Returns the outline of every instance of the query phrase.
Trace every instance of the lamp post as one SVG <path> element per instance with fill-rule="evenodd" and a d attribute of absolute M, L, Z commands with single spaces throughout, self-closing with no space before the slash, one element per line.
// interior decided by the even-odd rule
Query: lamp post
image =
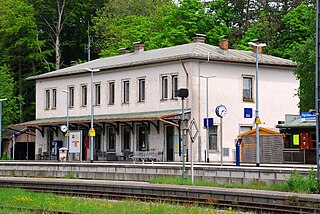
<path fill-rule="evenodd" d="M 209 123 L 208 119 L 209 121 L 208 114 L 208 80 L 209 78 L 213 78 L 216 76 L 208 76 L 200 75 L 200 78 L 205 78 L 206 80 L 206 119 L 207 123 L 206 128 L 206 160 L 208 164 L 209 162 Z"/>
<path fill-rule="evenodd" d="M 5 99 L 0 99 L 0 159 L 2 156 L 2 102 L 7 100 L 7 98 L 3 98 Z"/>
<path fill-rule="evenodd" d="M 256 166 L 258 166 L 260 165 L 260 161 L 259 140 L 259 124 L 258 120 L 260 120 L 259 117 L 259 105 L 258 88 L 258 60 L 259 48 L 265 47 L 267 45 L 264 43 L 259 43 L 249 42 L 248 44 L 253 46 L 256 47 L 256 115 L 255 119 L 256 129 Z"/>
<path fill-rule="evenodd" d="M 189 93 L 188 94 L 188 89 L 182 88 L 178 90 L 178 98 L 179 96 L 182 100 L 182 126 L 181 130 L 182 134 L 182 143 L 183 149 L 182 153 L 183 161 L 182 175 L 182 179 L 185 179 L 185 175 L 186 171 L 185 170 L 185 166 L 186 144 L 185 133 L 185 129 L 184 106 L 184 99 L 188 97 Z"/>
<path fill-rule="evenodd" d="M 67 111 L 67 125 L 66 125 L 67 127 L 67 131 L 65 135 L 66 139 L 67 149 L 67 159 L 68 161 L 69 147 L 69 90 L 63 90 L 64 93 L 66 93 L 67 99 L 67 105 L 66 103 Z"/>
<path fill-rule="evenodd" d="M 84 69 L 90 72 L 91 72 L 91 100 L 90 98 L 91 102 L 90 104 L 91 110 L 91 127 L 89 132 L 90 138 L 90 162 L 93 162 L 93 149 L 94 141 L 95 131 L 93 125 L 94 106 L 93 99 L 94 94 L 93 93 L 93 73 L 96 72 L 100 71 L 100 69 L 92 69 L 86 68 Z"/>

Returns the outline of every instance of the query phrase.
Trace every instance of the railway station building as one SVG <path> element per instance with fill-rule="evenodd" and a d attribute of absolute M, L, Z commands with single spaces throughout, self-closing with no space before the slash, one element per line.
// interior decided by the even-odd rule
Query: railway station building
<path fill-rule="evenodd" d="M 53 159 L 52 144 L 67 147 L 64 125 L 68 125 L 70 131 L 81 131 L 80 145 L 82 160 L 88 159 L 89 140 L 88 135 L 91 123 L 91 115 L 93 115 L 94 132 L 94 160 L 120 160 L 130 152 L 141 151 L 154 151 L 158 153 L 158 161 L 181 161 L 180 143 L 181 123 L 185 123 L 185 127 L 189 127 L 191 120 L 197 125 L 199 133 L 193 140 L 193 161 L 205 161 L 208 153 L 210 162 L 219 161 L 222 154 L 224 162 L 234 161 L 235 140 L 238 134 L 254 128 L 255 109 L 256 57 L 255 52 L 229 49 L 227 40 L 221 40 L 219 46 L 207 45 L 204 37 L 195 37 L 193 43 L 145 51 L 143 43 L 136 43 L 132 52 L 125 51 L 117 56 L 102 58 L 28 78 L 32 81 L 36 81 L 36 120 L 14 125 L 16 128 L 27 127 L 36 131 L 35 153 L 37 158 Z M 278 121 L 284 120 L 285 114 L 299 114 L 297 92 L 299 83 L 292 71 L 297 65 L 289 60 L 259 53 L 259 103 L 261 127 L 275 127 Z M 184 101 L 185 121 L 181 121 L 182 117 L 182 100 L 176 95 L 179 88 L 187 88 L 190 94 Z M 216 114 L 216 106 L 224 105 L 228 111 L 221 120 Z M 188 160 L 190 160 L 191 139 L 187 131 L 186 135 Z M 208 143 L 206 127 L 203 120 L 207 118 L 206 110 L 208 110 Z"/>

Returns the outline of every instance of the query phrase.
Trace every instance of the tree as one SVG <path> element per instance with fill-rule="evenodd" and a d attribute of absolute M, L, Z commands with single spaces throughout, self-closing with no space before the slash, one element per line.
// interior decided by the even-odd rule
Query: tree
<path fill-rule="evenodd" d="M 15 89 L 16 85 L 12 74 L 10 71 L 9 67 L 5 65 L 6 66 L 0 66 L 0 99 L 7 98 L 7 101 L 4 101 L 3 104 L 2 115 L 3 127 L 6 127 L 11 124 L 15 122 L 20 118 L 21 112 L 19 109 L 19 103 L 22 102 L 22 98 L 20 95 L 18 96 L 15 95 Z"/>
<path fill-rule="evenodd" d="M 30 89 L 34 91 L 34 85 L 31 85 L 25 81 L 25 78 L 29 76 L 30 74 L 39 72 L 39 67 L 42 67 L 43 60 L 48 53 L 38 51 L 44 46 L 44 41 L 38 39 L 39 33 L 37 29 L 35 17 L 34 18 L 35 12 L 31 4 L 30 4 L 25 0 L 9 0 L 5 1 L 0 1 L 0 6 L 1 10 L 0 17 L 0 53 L 2 57 L 0 59 L 0 66 L 8 65 L 18 84 L 16 94 L 25 98 L 25 105 L 21 101 L 19 105 L 22 113 L 25 107 L 32 106 L 32 101 L 34 101 L 34 93 L 30 93 Z M 26 115 L 30 120 L 35 113 L 31 114 L 23 114 L 19 121 L 24 121 Z"/>

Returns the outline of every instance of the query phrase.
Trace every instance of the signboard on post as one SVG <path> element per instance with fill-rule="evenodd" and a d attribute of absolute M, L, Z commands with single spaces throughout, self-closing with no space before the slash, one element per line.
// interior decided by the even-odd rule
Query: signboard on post
<path fill-rule="evenodd" d="M 69 144 L 69 153 L 80 153 L 81 151 L 81 131 L 70 131 Z"/>

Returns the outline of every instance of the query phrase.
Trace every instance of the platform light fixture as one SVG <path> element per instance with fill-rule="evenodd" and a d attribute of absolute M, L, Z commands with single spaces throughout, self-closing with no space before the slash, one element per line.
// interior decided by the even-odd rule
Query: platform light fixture
<path fill-rule="evenodd" d="M 189 94 L 188 89 L 184 88 L 180 88 L 178 91 L 178 97 L 180 97 L 182 101 L 182 125 L 181 130 L 182 134 L 182 156 L 183 162 L 182 175 L 182 179 L 186 179 L 185 178 L 186 171 L 185 171 L 186 147 L 185 129 L 184 106 L 184 102 L 185 98 L 187 98 Z"/>
<path fill-rule="evenodd" d="M 91 93 L 90 97 L 91 103 L 90 102 L 91 112 L 91 125 L 89 133 L 90 137 L 90 162 L 93 162 L 93 151 L 94 141 L 95 131 L 93 125 L 94 110 L 93 95 L 94 97 L 93 90 L 93 73 L 95 72 L 99 72 L 100 70 L 101 69 L 97 69 L 83 68 L 87 71 L 91 72 L 91 81 L 90 79 L 91 87 Z"/>
<path fill-rule="evenodd" d="M 256 47 L 256 115 L 255 119 L 256 129 L 256 166 L 260 166 L 260 162 L 259 137 L 259 124 L 258 120 L 260 120 L 259 117 L 259 105 L 258 88 L 258 60 L 259 48 L 265 47 L 267 45 L 264 43 L 259 43 L 257 39 L 256 42 L 249 42 L 248 44 L 252 46 Z"/>

